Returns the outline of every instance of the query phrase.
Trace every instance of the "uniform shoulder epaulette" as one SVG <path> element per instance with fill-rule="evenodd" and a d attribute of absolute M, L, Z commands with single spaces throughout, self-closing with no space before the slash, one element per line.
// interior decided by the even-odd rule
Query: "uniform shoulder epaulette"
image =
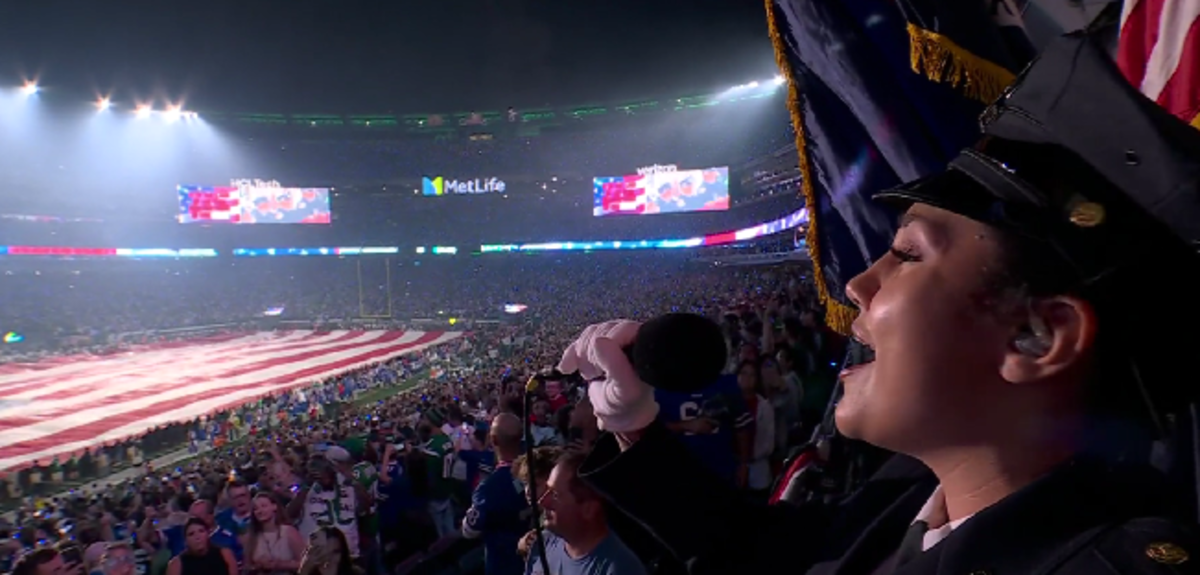
<path fill-rule="evenodd" d="M 1132 573 L 1152 575 L 1168 575 L 1200 574 L 1200 533 L 1195 526 L 1160 517 L 1145 517 L 1131 520 L 1110 529 L 1097 540 L 1093 550 L 1115 573 Z"/>

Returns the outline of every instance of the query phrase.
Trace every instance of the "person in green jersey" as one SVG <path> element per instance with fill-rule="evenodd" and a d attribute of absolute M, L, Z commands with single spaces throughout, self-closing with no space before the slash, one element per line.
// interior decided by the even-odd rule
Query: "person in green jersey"
<path fill-rule="evenodd" d="M 432 460 L 427 467 L 429 471 L 429 512 L 439 538 L 456 532 L 453 507 L 450 501 L 456 487 L 452 472 L 455 456 L 453 440 L 442 431 L 441 426 L 446 421 L 440 410 L 435 408 L 425 412 L 418 428 L 419 437 L 422 441 L 422 451 Z"/>
<path fill-rule="evenodd" d="M 364 537 L 373 538 L 377 532 L 378 519 L 375 501 L 377 494 L 378 471 L 375 464 L 365 455 L 370 451 L 365 437 L 359 438 L 348 438 L 342 442 L 342 446 L 356 462 L 351 466 L 348 474 L 356 485 L 361 486 L 363 493 L 367 495 L 366 515 L 359 518 L 360 531 L 363 531 Z"/>

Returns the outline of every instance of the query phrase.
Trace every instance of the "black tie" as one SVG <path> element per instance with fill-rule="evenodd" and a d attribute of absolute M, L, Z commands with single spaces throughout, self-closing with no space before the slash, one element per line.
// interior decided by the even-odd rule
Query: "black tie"
<path fill-rule="evenodd" d="M 929 529 L 927 521 L 919 520 L 913 523 L 907 530 L 897 551 L 895 564 L 895 568 L 899 568 L 917 557 L 924 551 L 923 546 L 924 536 Z"/>

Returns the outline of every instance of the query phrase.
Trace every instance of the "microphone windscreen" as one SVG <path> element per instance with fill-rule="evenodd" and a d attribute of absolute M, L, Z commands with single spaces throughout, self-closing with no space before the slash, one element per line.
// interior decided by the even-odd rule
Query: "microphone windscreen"
<path fill-rule="evenodd" d="M 724 335 L 719 325 L 700 315 L 684 313 L 672 313 L 663 315 L 646 322 L 640 327 L 630 354 L 635 371 L 642 380 L 653 387 L 676 392 L 693 392 L 705 389 L 718 379 L 726 365 L 727 350 Z"/>

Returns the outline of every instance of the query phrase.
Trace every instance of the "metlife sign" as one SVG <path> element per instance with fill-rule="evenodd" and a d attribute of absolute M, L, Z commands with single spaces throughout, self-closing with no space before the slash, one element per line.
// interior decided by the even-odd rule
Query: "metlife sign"
<path fill-rule="evenodd" d="M 450 194 L 472 194 L 503 193 L 506 189 L 505 182 L 496 178 L 459 180 L 455 179 L 449 179 L 440 176 L 436 177 L 424 177 L 422 182 L 423 196 L 440 196 Z"/>

